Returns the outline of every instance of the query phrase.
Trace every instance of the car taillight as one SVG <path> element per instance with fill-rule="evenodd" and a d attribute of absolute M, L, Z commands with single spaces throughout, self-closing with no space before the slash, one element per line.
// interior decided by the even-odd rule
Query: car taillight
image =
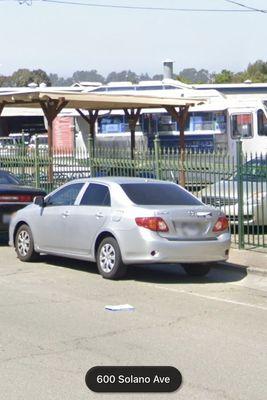
<path fill-rule="evenodd" d="M 220 217 L 219 217 L 213 228 L 213 232 L 219 232 L 223 231 L 228 230 L 229 226 L 229 224 L 228 220 L 226 216 L 222 216 Z"/>
<path fill-rule="evenodd" d="M 154 231 L 159 232 L 168 232 L 169 230 L 168 226 L 167 225 L 163 219 L 159 217 L 137 217 L 139 218 L 135 218 L 136 224 L 141 227 Z"/>
<path fill-rule="evenodd" d="M 0 202 L 31 202 L 33 197 L 31 196 L 33 195 L 0 195 Z"/>

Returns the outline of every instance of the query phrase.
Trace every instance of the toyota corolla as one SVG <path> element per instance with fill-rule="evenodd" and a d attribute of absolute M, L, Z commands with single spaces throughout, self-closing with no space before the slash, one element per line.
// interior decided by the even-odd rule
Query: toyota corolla
<path fill-rule="evenodd" d="M 229 254 L 230 236 L 227 219 L 221 211 L 203 203 L 183 188 L 174 183 L 142 178 L 98 177 L 100 178 L 80 179 L 67 183 L 45 197 L 37 196 L 32 204 L 16 213 L 11 222 L 9 234 L 10 245 L 14 246 L 19 259 L 23 261 L 32 261 L 41 253 L 50 254 L 96 262 L 100 273 L 104 278 L 117 279 L 123 276 L 126 272 L 127 265 L 153 263 L 180 263 L 188 274 L 198 276 L 207 274 L 210 268 L 209 263 L 226 260 Z"/>

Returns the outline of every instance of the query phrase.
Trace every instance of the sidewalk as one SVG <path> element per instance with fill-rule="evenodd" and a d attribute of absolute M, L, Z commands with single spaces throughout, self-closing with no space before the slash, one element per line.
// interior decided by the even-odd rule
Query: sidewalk
<path fill-rule="evenodd" d="M 222 265 L 227 268 L 241 269 L 242 271 L 246 270 L 247 274 L 251 273 L 256 274 L 267 276 L 267 252 L 261 252 L 250 250 L 242 250 L 231 248 L 230 251 L 230 255 L 228 261 L 220 263 Z"/>

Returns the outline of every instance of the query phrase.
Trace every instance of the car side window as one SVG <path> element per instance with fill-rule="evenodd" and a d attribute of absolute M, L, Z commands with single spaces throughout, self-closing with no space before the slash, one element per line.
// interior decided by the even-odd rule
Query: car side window
<path fill-rule="evenodd" d="M 66 185 L 68 186 L 64 187 L 55 193 L 55 194 L 48 198 L 47 205 L 50 206 L 72 205 L 74 204 L 77 197 L 80 191 L 84 184 L 85 183 L 73 183 L 75 184 Z"/>
<path fill-rule="evenodd" d="M 97 206 L 110 206 L 111 204 L 110 194 L 109 189 L 107 186 L 100 184 L 90 183 L 83 196 L 81 200 L 80 205 Z"/>

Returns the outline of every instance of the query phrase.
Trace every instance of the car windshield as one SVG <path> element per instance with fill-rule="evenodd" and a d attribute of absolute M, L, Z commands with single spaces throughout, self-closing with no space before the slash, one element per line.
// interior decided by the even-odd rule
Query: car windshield
<path fill-rule="evenodd" d="M 169 184 L 153 183 L 146 182 L 144 183 L 131 183 L 121 184 L 121 187 L 132 202 L 138 205 L 180 205 L 201 205 L 202 203 L 197 199 L 189 193 L 181 188 L 177 185 L 173 184 Z"/>
<path fill-rule="evenodd" d="M 21 184 L 17 178 L 13 175 L 5 172 L 1 172 L 0 170 L 0 185 L 3 184 L 7 185 L 5 184 L 19 185 Z"/>

